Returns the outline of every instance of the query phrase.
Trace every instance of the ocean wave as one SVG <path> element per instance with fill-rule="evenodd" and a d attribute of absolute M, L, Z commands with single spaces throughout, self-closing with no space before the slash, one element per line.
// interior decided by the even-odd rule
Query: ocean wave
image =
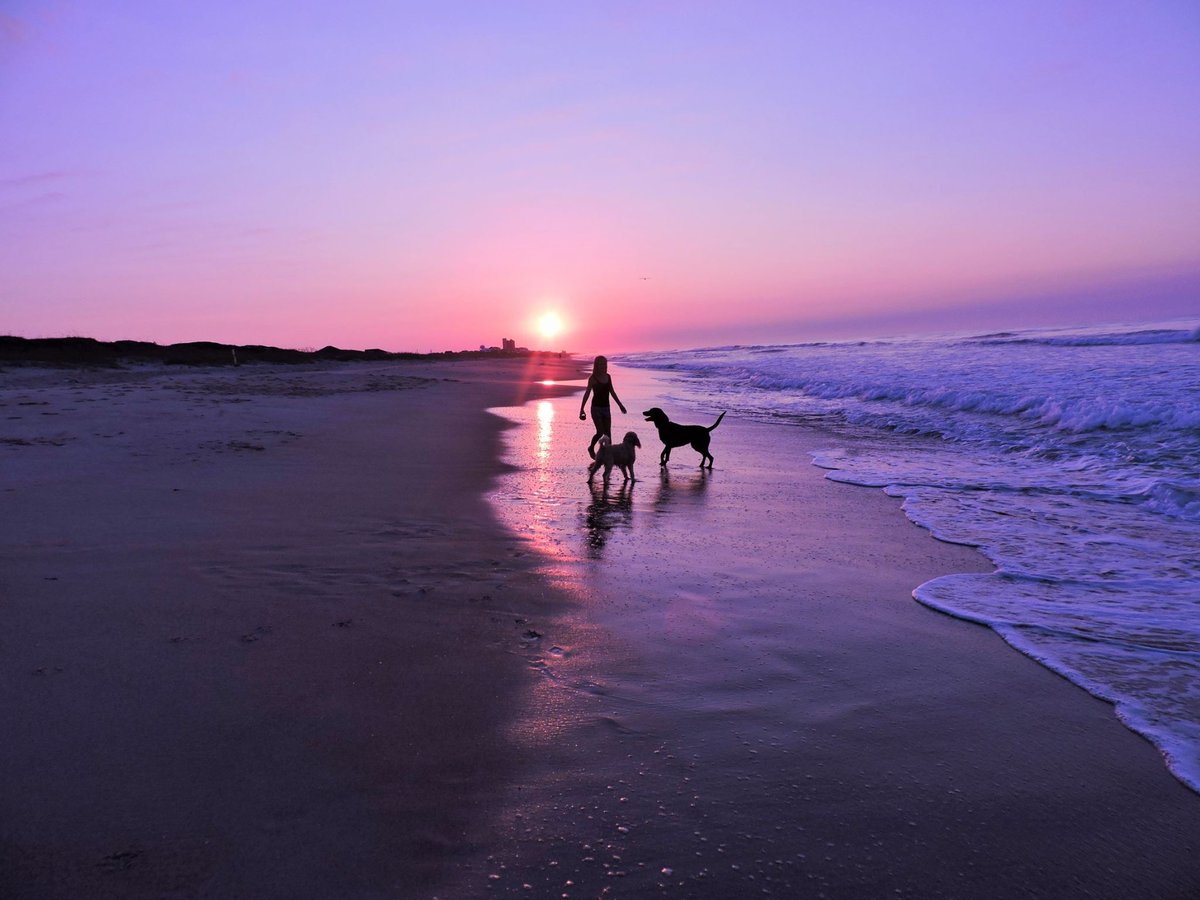
<path fill-rule="evenodd" d="M 1190 329 L 1152 329 L 1091 334 L 1037 336 L 1026 333 L 1000 332 L 971 338 L 972 342 L 985 345 L 1026 344 L 1065 347 L 1118 346 L 1158 344 L 1175 344 L 1200 343 L 1200 326 Z"/>
<path fill-rule="evenodd" d="M 1137 499 L 1144 504 L 1146 508 L 1163 515 L 1195 521 L 1200 521 L 1200 487 L 1169 480 L 1161 480 L 1155 482 L 1140 492 Z"/>
<path fill-rule="evenodd" d="M 856 400 L 865 402 L 898 404 L 907 407 L 1020 418 L 1063 432 L 1080 433 L 1104 430 L 1200 430 L 1200 404 L 1187 405 L 1162 401 L 1136 401 L 1100 398 L 1067 398 L 1043 394 L 1015 395 L 975 388 L 909 386 L 902 384 L 886 384 L 875 381 L 839 381 L 802 375 L 769 374 L 746 369 L 722 372 L 729 381 L 762 390 L 782 393 L 799 392 L 824 400 Z M 698 367 L 696 374 L 705 374 Z"/>
<path fill-rule="evenodd" d="M 1141 429 L 1200 430 L 1200 407 L 1186 407 L 1178 403 L 1115 401 L 1091 399 L 1066 401 L 1044 398 L 1029 407 L 1031 416 L 1041 423 L 1063 431 L 1078 433 L 1101 430 Z"/>

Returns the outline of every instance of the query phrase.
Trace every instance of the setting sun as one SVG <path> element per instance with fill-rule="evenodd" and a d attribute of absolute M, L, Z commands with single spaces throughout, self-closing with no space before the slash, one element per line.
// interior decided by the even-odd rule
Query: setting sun
<path fill-rule="evenodd" d="M 558 313 L 552 311 L 544 314 L 537 320 L 537 329 L 539 334 L 544 338 L 551 339 L 557 336 L 563 329 L 563 322 Z"/>

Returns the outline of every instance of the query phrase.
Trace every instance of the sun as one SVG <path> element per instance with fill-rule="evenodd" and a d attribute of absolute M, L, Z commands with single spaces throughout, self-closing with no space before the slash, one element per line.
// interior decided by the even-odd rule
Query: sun
<path fill-rule="evenodd" d="M 537 329 L 540 335 L 547 339 L 552 339 L 562 332 L 563 328 L 563 322 L 561 317 L 557 312 L 549 311 L 540 316 L 537 321 Z"/>

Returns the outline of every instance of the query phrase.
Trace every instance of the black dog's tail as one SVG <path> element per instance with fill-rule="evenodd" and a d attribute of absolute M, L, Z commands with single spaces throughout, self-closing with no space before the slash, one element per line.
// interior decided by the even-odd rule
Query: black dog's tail
<path fill-rule="evenodd" d="M 707 430 L 710 432 L 716 428 L 721 422 L 723 418 L 726 413 L 722 412 L 713 425 L 708 427 Z"/>

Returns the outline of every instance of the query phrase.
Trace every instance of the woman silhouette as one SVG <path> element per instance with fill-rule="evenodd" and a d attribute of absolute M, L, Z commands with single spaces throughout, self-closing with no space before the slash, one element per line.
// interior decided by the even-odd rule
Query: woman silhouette
<path fill-rule="evenodd" d="M 591 413 L 595 431 L 588 448 L 589 457 L 595 458 L 595 446 L 602 435 L 607 436 L 611 442 L 611 410 L 609 402 L 610 395 L 624 415 L 626 410 L 616 393 L 611 378 L 607 370 L 607 359 L 603 356 L 597 356 L 594 361 L 592 373 L 588 380 L 586 389 L 581 401 L 580 420 L 587 420 L 584 408 L 589 397 L 592 396 Z"/>

